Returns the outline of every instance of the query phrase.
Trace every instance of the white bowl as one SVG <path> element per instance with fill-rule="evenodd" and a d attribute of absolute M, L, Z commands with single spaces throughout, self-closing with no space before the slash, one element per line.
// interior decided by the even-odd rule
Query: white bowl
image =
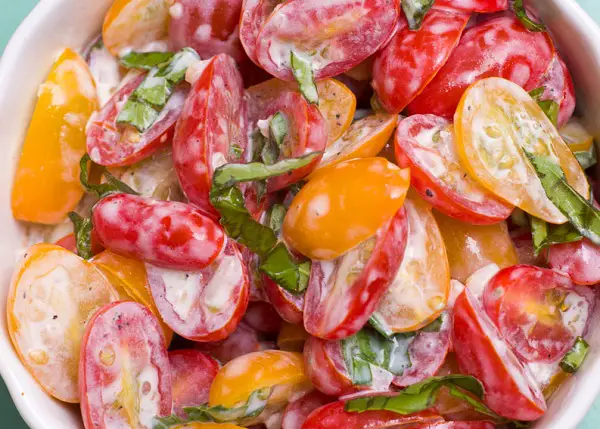
<path fill-rule="evenodd" d="M 0 62 L 0 222 L 2 234 L 0 245 L 0 371 L 22 416 L 32 429 L 77 429 L 82 427 L 78 406 L 63 404 L 54 400 L 41 390 L 22 364 L 13 349 L 8 335 L 4 313 L 7 292 L 17 252 L 24 244 L 23 228 L 13 220 L 10 209 L 10 190 L 17 158 L 36 99 L 37 88 L 44 79 L 52 63 L 64 47 L 79 49 L 85 46 L 99 33 L 103 17 L 113 0 L 42 0 L 14 34 Z M 600 30 L 589 16 L 572 0 L 529 0 L 553 32 L 554 37 L 574 76 L 578 90 L 578 108 L 595 134 L 600 137 Z M 550 404 L 546 416 L 535 425 L 536 429 L 573 429 L 583 417 L 600 391 L 600 327 L 591 330 L 590 341 L 591 351 L 581 370 L 561 388 Z"/>

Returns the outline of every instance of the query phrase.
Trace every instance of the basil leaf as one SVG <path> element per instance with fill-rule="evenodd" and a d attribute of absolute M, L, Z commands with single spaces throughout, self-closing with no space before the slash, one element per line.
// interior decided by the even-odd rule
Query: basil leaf
<path fill-rule="evenodd" d="M 266 165 L 272 165 L 276 163 L 279 157 L 280 153 L 279 149 L 275 141 L 269 139 L 265 139 L 264 142 L 261 153 L 261 158 L 262 162 Z"/>
<path fill-rule="evenodd" d="M 87 260 L 91 259 L 93 256 L 92 252 L 91 235 L 93 227 L 91 218 L 85 218 L 74 212 L 69 212 L 68 216 L 73 225 L 77 252 L 80 257 Z"/>
<path fill-rule="evenodd" d="M 523 3 L 523 0 L 515 0 L 513 5 L 515 13 L 517 17 L 523 26 L 528 30 L 534 32 L 546 32 L 546 26 L 542 23 L 536 22 L 529 17 Z"/>
<path fill-rule="evenodd" d="M 522 210 L 518 208 L 515 208 L 511 214 L 511 222 L 515 225 L 519 227 L 528 227 L 530 224 L 529 218 L 527 214 Z"/>
<path fill-rule="evenodd" d="M 597 158 L 595 145 L 592 145 L 589 150 L 585 151 L 574 152 L 574 154 L 579 163 L 584 170 L 588 169 L 597 164 Z"/>
<path fill-rule="evenodd" d="M 534 252 L 535 256 L 539 255 L 543 249 L 555 244 L 568 243 L 582 240 L 582 235 L 569 223 L 558 225 L 549 224 L 541 219 L 531 217 L 531 226 Z"/>
<path fill-rule="evenodd" d="M 434 0 L 402 0 L 401 5 L 408 22 L 410 30 L 417 31 L 421 29 L 423 22 L 425 16 L 434 4 Z"/>
<path fill-rule="evenodd" d="M 287 210 L 285 206 L 281 204 L 274 204 L 270 210 L 269 221 L 269 226 L 277 236 L 279 236 Z"/>
<path fill-rule="evenodd" d="M 159 117 L 159 113 L 155 108 L 148 104 L 130 97 L 127 101 L 123 109 L 119 114 L 117 120 L 117 124 L 127 124 L 133 126 L 140 132 L 144 132 L 152 126 Z"/>
<path fill-rule="evenodd" d="M 556 101 L 552 100 L 545 100 L 541 101 L 538 101 L 538 104 L 545 114 L 551 121 L 556 127 L 558 124 L 558 117 L 560 109 L 560 105 Z"/>
<path fill-rule="evenodd" d="M 272 392 L 272 388 L 262 388 L 251 393 L 246 403 L 239 407 L 229 408 L 222 406 L 218 406 L 210 407 L 206 406 L 190 407 L 185 407 L 184 411 L 189 417 L 191 421 L 226 423 L 234 423 L 238 424 L 258 416 L 263 412 L 267 405 Z"/>
<path fill-rule="evenodd" d="M 253 151 L 252 158 L 252 162 L 261 162 L 263 148 L 266 142 L 265 138 L 262 134 L 258 128 L 252 134 L 251 138 L 252 140 L 252 145 Z"/>
<path fill-rule="evenodd" d="M 419 330 L 419 331 L 416 332 L 435 333 L 440 332 L 444 322 L 444 318 L 447 317 L 447 313 L 442 313 L 442 315 L 441 315 L 432 322 Z"/>
<path fill-rule="evenodd" d="M 535 88 L 535 89 L 529 92 L 529 95 L 537 102 L 541 101 L 541 97 L 542 97 L 545 91 L 545 87 L 543 86 L 541 87 Z"/>
<path fill-rule="evenodd" d="M 110 174 L 106 168 L 92 162 L 89 155 L 87 153 L 80 159 L 80 181 L 85 190 L 88 192 L 96 194 L 100 199 L 115 193 L 125 193 L 135 195 L 139 195 L 136 191 Z M 96 165 L 97 168 L 101 169 L 101 174 L 107 182 L 96 185 L 89 183 L 89 174 L 88 165 Z"/>
<path fill-rule="evenodd" d="M 300 263 L 296 263 L 295 259 L 290 253 L 284 243 L 278 243 L 264 259 L 259 269 L 280 286 L 293 294 L 300 294 L 304 292 L 308 286 L 312 262 L 308 261 Z"/>
<path fill-rule="evenodd" d="M 569 185 L 562 169 L 551 160 L 545 157 L 532 154 L 525 150 L 525 153 L 535 170 L 550 201 L 567 217 L 570 222 L 581 235 L 589 239 L 596 244 L 600 246 L 600 212 L 589 202 Z"/>
<path fill-rule="evenodd" d="M 175 415 L 160 417 L 155 416 L 153 420 L 153 424 L 152 429 L 169 429 L 173 426 L 178 425 L 185 423 L 186 422 Z"/>
<path fill-rule="evenodd" d="M 155 67 L 167 62 L 171 60 L 175 54 L 171 52 L 145 52 L 141 53 L 137 52 L 132 52 L 118 59 L 122 67 L 146 70 L 150 70 Z"/>
<path fill-rule="evenodd" d="M 369 321 L 370 325 L 378 332 L 385 337 L 388 338 L 392 337 L 395 334 L 379 316 L 380 315 L 376 312 L 370 317 Z"/>
<path fill-rule="evenodd" d="M 581 337 L 577 337 L 574 345 L 570 351 L 566 354 L 560 362 L 560 366 L 562 370 L 568 373 L 575 373 L 579 368 L 585 359 L 589 350 L 589 346 L 587 342 Z"/>
<path fill-rule="evenodd" d="M 231 144 L 230 147 L 230 151 L 229 149 L 230 154 L 234 160 L 241 160 L 244 152 L 243 148 L 240 146 L 235 144 Z"/>
<path fill-rule="evenodd" d="M 269 123 L 270 134 L 272 139 L 274 140 L 279 148 L 281 148 L 284 140 L 288 133 L 288 122 L 284 114 L 278 111 L 271 119 Z"/>
<path fill-rule="evenodd" d="M 164 66 L 157 69 L 156 74 L 157 77 L 164 77 L 173 87 L 183 81 L 188 67 L 200 59 L 199 55 L 191 48 L 187 47 L 176 53 L 170 62 L 169 62 Z"/>
<path fill-rule="evenodd" d="M 499 415 L 485 405 L 481 400 L 477 399 L 472 396 L 465 393 L 461 390 L 454 386 L 449 386 L 448 393 L 452 396 L 465 402 L 470 405 L 473 409 L 481 414 L 486 415 L 490 417 L 497 423 L 501 423 L 508 422 L 508 420 Z"/>
<path fill-rule="evenodd" d="M 306 100 L 311 104 L 319 104 L 319 96 L 317 87 L 314 79 L 314 75 L 311 62 L 297 55 L 294 51 L 291 51 L 291 66 L 293 74 L 299 86 L 300 91 Z"/>

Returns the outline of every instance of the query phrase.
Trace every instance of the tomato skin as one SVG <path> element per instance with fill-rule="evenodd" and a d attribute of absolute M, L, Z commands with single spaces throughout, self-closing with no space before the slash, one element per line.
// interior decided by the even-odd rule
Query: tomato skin
<path fill-rule="evenodd" d="M 557 129 L 563 127 L 570 119 L 574 111 L 576 103 L 574 84 L 570 73 L 566 65 L 558 53 L 556 52 L 553 59 L 544 75 L 538 84 L 538 87 L 543 87 L 545 90 L 541 97 L 542 100 L 552 100 L 558 103 L 560 107 L 558 118 L 558 122 Z"/>
<path fill-rule="evenodd" d="M 303 313 L 305 302 L 305 294 L 295 295 L 282 288 L 276 283 L 265 275 L 262 276 L 263 285 L 263 290 L 268 300 L 274 307 L 284 321 L 294 324 L 300 324 L 303 320 Z"/>
<path fill-rule="evenodd" d="M 560 272 L 569 276 L 574 283 L 581 285 L 594 285 L 600 283 L 600 247 L 596 245 L 586 238 L 582 240 L 572 243 L 565 243 L 553 245 L 549 248 L 547 257 L 549 266 L 556 271 Z"/>
<path fill-rule="evenodd" d="M 432 8 L 425 16 L 422 28 L 417 32 L 410 29 L 405 17 L 401 16 L 401 28 L 384 48 L 376 54 L 373 66 L 373 78 L 372 85 L 382 106 L 390 113 L 400 113 L 427 85 L 431 81 L 446 62 L 458 43 L 471 14 L 454 10 Z"/>
<path fill-rule="evenodd" d="M 313 391 L 290 403 L 286 408 L 283 415 L 282 424 L 281 429 L 301 429 L 304 422 L 311 412 L 320 407 L 336 400 L 318 391 Z"/>
<path fill-rule="evenodd" d="M 184 203 L 159 201 L 126 194 L 113 194 L 99 201 L 94 208 L 92 216 L 95 231 L 101 244 L 106 248 L 123 256 L 144 261 L 165 268 L 187 270 L 200 269 L 208 266 L 216 259 L 224 245 L 225 237 L 222 228 L 201 212 Z"/>
<path fill-rule="evenodd" d="M 331 396 L 337 397 L 354 393 L 361 389 L 357 386 L 353 386 L 348 374 L 341 350 L 339 341 L 328 341 L 310 336 L 306 342 L 304 348 L 304 358 L 307 375 L 311 382 L 319 391 Z"/>
<path fill-rule="evenodd" d="M 265 349 L 261 343 L 257 332 L 242 321 L 230 335 L 222 341 L 203 343 L 195 343 L 193 348 L 208 354 L 219 361 L 220 363 L 225 364 L 237 358 L 246 354 L 260 351 Z"/>
<path fill-rule="evenodd" d="M 531 377 L 513 353 L 504 342 L 488 317 L 468 288 L 456 299 L 453 316 L 453 345 L 461 372 L 477 377 L 483 384 L 486 392 L 485 401 L 486 405 L 501 416 L 511 419 L 529 421 L 539 419 L 546 410 L 546 405 L 541 392 Z M 526 393 L 521 389 L 520 384 L 525 384 Z"/>
<path fill-rule="evenodd" d="M 482 13 L 487 13 L 503 11 L 508 9 L 508 0 L 439 0 L 435 3 L 439 6 L 444 6 L 467 11 Z"/>
<path fill-rule="evenodd" d="M 269 334 L 277 334 L 281 328 L 282 322 L 281 318 L 273 306 L 266 302 L 259 302 L 250 303 L 244 316 L 244 322 L 256 331 Z"/>
<path fill-rule="evenodd" d="M 329 340 L 346 338 L 358 332 L 370 318 L 394 277 L 403 259 L 407 236 L 407 223 L 406 212 L 402 207 L 391 220 L 379 229 L 375 236 L 375 242 L 373 250 L 360 274 L 349 285 L 343 280 L 345 287 L 341 292 L 338 286 L 330 284 L 330 280 L 337 282 L 331 275 L 325 265 L 333 262 L 313 261 L 309 283 L 305 298 L 304 319 L 304 325 L 307 332 L 317 337 Z"/>
<path fill-rule="evenodd" d="M 492 422 L 488 421 L 448 421 L 428 424 L 430 423 L 415 426 L 411 429 L 495 429 L 496 425 Z"/>
<path fill-rule="evenodd" d="M 240 39 L 242 45 L 247 55 L 256 65 L 260 66 L 257 55 L 256 48 L 259 33 L 264 23 L 276 7 L 281 3 L 280 0 L 244 0 L 241 15 L 239 27 Z"/>

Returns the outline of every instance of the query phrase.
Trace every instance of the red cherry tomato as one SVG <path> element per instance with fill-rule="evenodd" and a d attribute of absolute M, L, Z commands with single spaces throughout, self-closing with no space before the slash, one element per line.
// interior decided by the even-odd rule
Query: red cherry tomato
<path fill-rule="evenodd" d="M 220 54 L 227 54 L 239 61 L 243 61 L 245 57 L 239 38 L 238 25 L 243 0 L 178 0 L 171 8 L 171 17 L 169 25 L 169 43 L 171 50 L 176 51 L 186 47 L 191 47 L 203 58 L 208 58 Z"/>
<path fill-rule="evenodd" d="M 210 205 L 209 196 L 214 170 L 225 163 L 236 162 L 244 162 L 248 160 L 247 146 L 248 142 L 245 105 L 243 100 L 244 88 L 241 75 L 234 60 L 229 56 L 222 54 L 212 58 L 192 88 L 192 90 L 186 101 L 176 129 L 173 141 L 173 156 L 175 168 L 182 188 L 190 202 L 208 213 L 216 216 L 218 212 Z"/>
<path fill-rule="evenodd" d="M 494 423 L 487 421 L 448 421 L 446 422 L 441 422 L 422 424 L 411 426 L 411 429 L 494 429 L 497 427 Z"/>
<path fill-rule="evenodd" d="M 63 237 L 54 243 L 57 245 L 64 248 L 76 254 L 77 254 L 77 250 L 76 241 L 74 232 Z M 95 230 L 92 230 L 92 254 L 95 255 L 102 252 L 105 249 L 99 241 Z"/>
<path fill-rule="evenodd" d="M 435 4 L 439 6 L 445 6 L 457 9 L 474 12 L 482 13 L 486 13 L 502 11 L 508 9 L 508 0 L 437 0 Z"/>
<path fill-rule="evenodd" d="M 308 289 L 306 293 L 304 315 L 304 326 L 308 333 L 321 338 L 333 340 L 348 337 L 359 331 L 368 320 L 393 279 L 402 261 L 407 238 L 407 221 L 405 209 L 401 208 L 392 219 L 381 227 L 374 236 L 335 260 L 331 261 L 313 261 Z"/>
<path fill-rule="evenodd" d="M 468 288 L 457 298 L 454 307 L 452 337 L 453 346 L 461 372 L 477 377 L 483 384 L 485 388 L 485 404 L 501 416 L 511 419 L 528 421 L 540 418 L 546 410 L 546 405 L 542 394 L 536 383 L 501 337 L 497 330 L 477 300 Z"/>
<path fill-rule="evenodd" d="M 518 265 L 501 270 L 486 285 L 483 297 L 484 307 L 506 341 L 523 360 L 533 362 L 553 362 L 565 355 L 573 345 L 577 337 L 583 335 L 595 301 L 595 295 L 589 289 L 575 286 L 568 277 L 547 269 L 524 265 Z"/>
<path fill-rule="evenodd" d="M 249 303 L 243 321 L 256 331 L 264 333 L 272 333 L 277 334 L 281 328 L 282 320 L 278 313 L 272 305 L 263 301 Z"/>
<path fill-rule="evenodd" d="M 187 415 L 183 410 L 184 407 L 189 407 L 201 405 L 208 402 L 210 386 L 220 368 L 219 363 L 214 359 L 196 350 L 189 349 L 187 350 L 177 350 L 169 352 L 169 361 L 171 370 L 172 384 L 173 408 L 173 413 L 183 419 L 187 419 Z"/>
<path fill-rule="evenodd" d="M 79 371 L 79 384 L 81 400 L 81 412 L 86 429 L 105 429 L 115 427 L 131 427 L 148 429 L 152 427 L 154 417 L 170 415 L 172 405 L 171 386 L 171 376 L 168 357 L 162 330 L 155 316 L 143 305 L 132 302 L 117 302 L 106 306 L 99 310 L 89 322 L 81 347 Z"/>
<path fill-rule="evenodd" d="M 131 125 L 117 125 L 117 117 L 131 94 L 144 79 L 146 75 L 135 72 L 126 78 L 126 82 L 91 120 L 87 128 L 87 151 L 94 162 L 101 165 L 113 167 L 130 165 L 140 161 L 150 156 L 158 149 L 170 140 L 176 123 L 181 114 L 188 91 L 184 84 L 176 88 L 163 109 L 159 117 L 147 131 L 141 133 Z"/>
<path fill-rule="evenodd" d="M 324 3 L 319 0 L 289 0 L 278 7 L 264 23 L 257 39 L 256 51 L 259 63 L 268 72 L 279 79 L 291 81 L 295 79 L 291 68 L 291 53 L 293 52 L 311 62 L 316 80 L 321 80 L 344 73 L 360 63 L 378 50 L 389 38 L 396 25 L 399 15 L 399 3 L 392 0 L 367 0 L 360 2 L 347 0 Z"/>
<path fill-rule="evenodd" d="M 318 408 L 336 400 L 318 391 L 312 391 L 292 402 L 287 406 L 283 414 L 281 429 L 301 429 L 304 422 L 311 413 Z"/>
<path fill-rule="evenodd" d="M 445 65 L 427 87 L 408 107 L 410 114 L 422 114 L 431 113 L 448 119 L 452 118 L 463 94 L 470 85 L 478 80 L 489 77 L 501 77 L 511 80 L 529 91 L 536 88 L 554 56 L 554 47 L 547 33 L 529 32 L 515 17 L 500 17 L 486 21 L 481 24 L 466 30 L 458 45 Z"/>
<path fill-rule="evenodd" d="M 281 317 L 286 321 L 293 324 L 300 324 L 303 320 L 303 313 L 305 302 L 305 294 L 293 294 L 282 288 L 272 280 L 266 276 L 263 276 L 263 289 L 265 294 L 269 301 L 275 308 Z"/>
<path fill-rule="evenodd" d="M 469 176 L 461 164 L 455 144 L 454 130 L 452 123 L 443 118 L 432 115 L 415 115 L 402 120 L 398 126 L 395 139 L 395 149 L 398 165 L 404 168 L 411 167 L 411 184 L 421 195 L 426 200 L 442 213 L 459 220 L 473 224 L 488 224 L 497 223 L 509 217 L 514 207 L 498 198 Z"/>
<path fill-rule="evenodd" d="M 141 260 L 165 268 L 186 270 L 201 269 L 213 263 L 223 248 L 225 239 L 223 229 L 200 211 L 184 203 L 162 201 L 125 194 L 114 194 L 101 200 L 95 205 L 92 216 L 94 228 L 101 244 L 106 248 L 120 255 L 133 259 Z"/>
<path fill-rule="evenodd" d="M 596 245 L 586 238 L 578 242 L 553 245 L 548 251 L 548 263 L 551 268 L 570 277 L 574 283 L 582 285 L 594 285 L 600 283 L 600 246 Z"/>
<path fill-rule="evenodd" d="M 241 43 L 247 55 L 255 64 L 259 65 L 256 49 L 257 41 L 259 33 L 264 23 L 274 10 L 281 2 L 281 0 L 244 0 L 242 8 L 239 30 Z"/>
<path fill-rule="evenodd" d="M 409 28 L 405 17 L 401 18 L 401 28 L 386 46 L 375 57 L 373 68 L 373 80 L 372 85 L 382 106 L 390 113 L 399 113 L 422 91 L 444 65 L 455 48 L 471 14 L 450 9 L 440 9 L 434 8 L 426 14 L 421 30 L 415 32 Z"/>
<path fill-rule="evenodd" d="M 576 103 L 573 80 L 566 65 L 557 52 L 554 57 L 543 77 L 537 86 L 544 88 L 544 92 L 541 97 L 542 100 L 552 100 L 558 103 L 560 107 L 558 118 L 558 128 L 563 127 L 570 119 L 574 111 Z"/>
<path fill-rule="evenodd" d="M 223 364 L 243 355 L 263 350 L 267 348 L 260 340 L 256 331 L 244 323 L 242 321 L 233 332 L 226 339 L 217 342 L 203 343 L 195 343 L 194 347 L 203 352 L 209 354 Z"/>
<path fill-rule="evenodd" d="M 196 341 L 205 342 L 222 340 L 234 331 L 244 314 L 248 304 L 249 286 L 247 271 L 236 244 L 228 240 L 223 251 L 211 265 L 199 271 L 177 271 L 146 264 L 149 285 L 157 307 L 164 321 L 173 331 L 186 338 Z"/>

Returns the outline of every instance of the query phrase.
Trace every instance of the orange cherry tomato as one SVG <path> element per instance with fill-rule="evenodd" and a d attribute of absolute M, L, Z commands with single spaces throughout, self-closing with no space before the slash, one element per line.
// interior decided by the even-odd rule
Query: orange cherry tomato
<path fill-rule="evenodd" d="M 12 342 L 22 362 L 46 392 L 63 402 L 79 403 L 78 370 L 81 342 L 88 322 L 98 309 L 109 303 L 118 299 L 116 293 L 105 279 L 91 264 L 69 251 L 59 246 L 48 244 L 38 244 L 28 249 L 24 258 L 15 269 L 8 297 L 7 309 L 8 329 Z"/>
<path fill-rule="evenodd" d="M 470 175 L 497 196 L 530 214 L 551 223 L 562 224 L 568 220 L 548 198 L 536 173 L 526 156 L 525 151 L 535 155 L 548 157 L 556 162 L 563 170 L 570 185 L 585 198 L 589 197 L 590 188 L 584 172 L 569 148 L 560 137 L 555 127 L 538 105 L 524 89 L 509 80 L 498 78 L 488 78 L 476 82 L 465 92 L 455 114 L 455 131 L 457 139 L 457 148 L 462 163 Z"/>
<path fill-rule="evenodd" d="M 403 170 L 383 158 L 367 158 L 347 161 L 321 170 L 302 188 L 293 201 L 284 220 L 283 235 L 286 241 L 295 249 L 311 259 L 328 260 L 335 259 L 369 238 L 402 207 L 410 182 L 410 172 L 407 168 Z"/>
<path fill-rule="evenodd" d="M 74 210 L 84 193 L 79 181 L 79 161 L 86 151 L 85 126 L 93 111 L 97 109 L 97 98 L 95 85 L 86 63 L 79 55 L 70 49 L 66 49 L 55 63 L 46 80 L 40 87 L 36 107 L 32 117 L 19 161 L 13 185 L 11 202 L 13 215 L 17 220 L 47 224 L 58 224 L 64 220 L 68 212 Z"/>
<path fill-rule="evenodd" d="M 564 126 L 559 131 L 560 135 L 565 143 L 568 145 L 572 152 L 584 152 L 590 150 L 594 143 L 594 138 L 586 129 L 579 119 L 573 118 Z"/>

